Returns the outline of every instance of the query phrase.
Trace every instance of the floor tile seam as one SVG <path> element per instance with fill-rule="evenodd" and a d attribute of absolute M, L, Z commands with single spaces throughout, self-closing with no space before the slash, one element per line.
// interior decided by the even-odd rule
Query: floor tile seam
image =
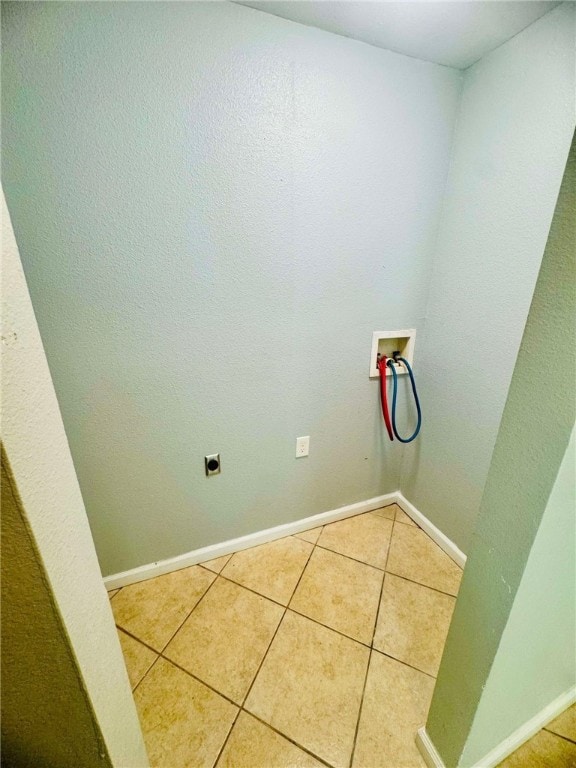
<path fill-rule="evenodd" d="M 142 677 L 134 687 L 132 691 L 133 698 L 136 691 L 154 667 L 158 661 L 158 660 L 162 657 L 158 654 L 156 658 Z"/>
<path fill-rule="evenodd" d="M 164 645 L 162 651 L 166 650 L 168 646 L 184 625 L 193 612 L 204 599 L 218 579 L 218 575 L 212 573 L 215 577 L 204 592 L 199 599 L 189 611 L 184 619 L 179 625 L 175 631 Z"/>
<path fill-rule="evenodd" d="M 283 613 L 263 655 L 246 693 L 244 696 L 240 705 L 243 708 L 261 671 L 263 665 L 267 657 L 272 644 L 278 633 L 278 632 L 284 621 L 288 608 L 284 607 Z"/>
<path fill-rule="evenodd" d="M 153 652 L 157 655 L 161 655 L 163 652 L 158 650 L 142 639 L 129 630 L 126 629 L 122 626 L 116 623 L 116 628 L 124 633 L 134 640 L 135 640 L 149 650 Z"/>
<path fill-rule="evenodd" d="M 397 523 L 411 527 L 414 527 L 420 530 L 424 530 L 417 525 L 414 521 L 407 523 L 401 520 L 395 519 L 394 522 Z"/>
<path fill-rule="evenodd" d="M 254 676 L 246 694 L 243 699 L 241 706 L 244 706 L 258 677 L 272 645 L 284 621 L 288 609 L 288 605 L 282 606 L 284 610 L 276 629 L 272 636 Z M 303 574 L 307 567 L 315 547 L 313 544 L 307 558 L 307 559 L 288 602 L 290 602 L 302 578 Z"/>
<path fill-rule="evenodd" d="M 316 543 L 317 542 L 313 542 L 310 541 L 302 537 L 302 534 L 307 532 L 303 531 L 298 533 L 292 534 L 288 534 L 289 537 L 296 538 L 307 543 L 312 544 L 314 547 Z M 325 526 L 315 526 L 321 528 L 321 530 L 317 537 L 316 541 L 320 537 L 321 533 Z M 314 529 L 310 529 L 308 530 L 312 530 Z"/>
<path fill-rule="evenodd" d="M 370 650 L 372 646 L 367 643 L 360 640 L 347 634 L 346 633 L 320 621 L 288 605 L 287 610 L 295 614 L 312 622 L 317 625 L 329 630 Z"/>
<path fill-rule="evenodd" d="M 219 573 L 218 577 L 246 590 L 250 592 L 258 597 L 263 598 L 280 607 L 286 609 L 288 606 L 264 594 L 259 592 L 253 588 L 247 586 L 233 579 L 228 576 L 224 576 Z"/>
<path fill-rule="evenodd" d="M 196 564 L 204 570 L 211 574 L 218 576 L 220 575 L 221 571 L 215 571 L 209 568 L 203 563 L 198 563 Z M 222 570 L 226 566 L 222 566 Z M 207 562 L 209 561 L 204 561 Z"/>
<path fill-rule="evenodd" d="M 576 745 L 576 739 L 573 739 L 569 737 L 551 730 L 547 727 L 545 726 L 540 730 L 544 730 L 551 734 L 568 742 L 571 744 Z"/>
<path fill-rule="evenodd" d="M 231 736 L 231 735 L 242 710 L 239 707 L 233 720 L 230 728 L 223 742 L 221 747 L 218 752 L 214 761 L 212 764 L 212 768 L 215 768 L 217 765 Z"/>
<path fill-rule="evenodd" d="M 386 569 L 386 573 L 396 577 L 431 590 L 455 599 L 457 598 L 457 593 L 456 595 L 420 582 L 400 574 L 396 573 L 392 570 Z"/>
<path fill-rule="evenodd" d="M 384 573 L 380 587 L 380 592 L 371 641 L 371 648 L 365 673 L 361 697 L 357 717 L 353 742 L 349 764 L 350 768 L 353 764 L 363 707 L 364 703 L 368 677 L 372 656 L 373 647 L 380 611 L 386 571 L 386 567 L 388 563 L 396 521 L 394 519 L 390 533 L 384 566 Z"/>
<path fill-rule="evenodd" d="M 222 698 L 235 707 L 237 711 L 233 721 L 224 741 L 212 765 L 216 766 L 229 740 L 235 725 L 241 712 L 245 712 L 282 737 L 309 755 L 328 768 L 334 768 L 334 766 L 308 748 L 293 739 L 249 710 L 244 706 L 250 692 L 252 686 L 261 668 L 259 668 L 256 674 L 248 692 L 245 697 L 243 703 L 239 704 L 205 681 L 162 653 L 154 652 L 158 655 L 156 658 L 137 684 L 132 691 L 133 695 L 156 664 L 161 659 L 172 665 L 190 677 L 195 681 L 206 687 L 213 693 Z M 284 614 L 289 610 L 285 607 Z M 277 632 L 280 626 L 280 622 L 276 631 Z"/>
<path fill-rule="evenodd" d="M 296 593 L 301 580 L 316 548 L 325 549 L 315 544 L 309 558 L 291 598 L 287 608 L 296 614 L 308 619 L 321 626 L 331 630 L 342 636 L 352 640 L 368 648 L 372 646 L 353 637 L 309 616 L 304 614 L 292 607 L 292 601 Z M 384 579 L 384 571 L 382 574 L 382 582 Z M 347 556 L 343 555 L 341 556 L 345 557 Z"/>
<path fill-rule="evenodd" d="M 297 592 L 299 584 L 303 577 L 307 567 L 311 560 L 315 549 L 317 548 L 322 550 L 327 551 L 353 561 L 372 568 L 377 571 L 381 572 L 382 576 L 382 582 L 384 577 L 385 573 L 384 571 L 361 561 L 359 561 L 341 554 L 315 544 L 305 567 L 296 586 L 288 604 L 287 607 L 297 613 L 301 613 L 300 612 L 292 608 L 292 602 Z M 323 622 L 318 622 L 321 623 Z M 328 625 L 323 625 L 326 626 Z M 360 642 L 362 641 L 357 641 Z"/>
<path fill-rule="evenodd" d="M 229 695 L 225 694 L 217 689 L 210 683 L 207 682 L 196 674 L 185 668 L 178 662 L 169 657 L 160 654 L 160 658 L 176 667 L 178 669 L 186 674 L 194 680 L 209 689 L 211 692 L 216 694 L 238 709 L 241 709 L 241 704 L 233 700 Z"/>
<path fill-rule="evenodd" d="M 187 614 L 183 621 L 179 625 L 175 632 L 171 636 L 167 642 L 163 645 L 161 651 L 155 648 L 147 642 L 143 640 L 132 632 L 116 622 L 115 623 L 116 627 L 132 638 L 136 640 L 155 653 L 161 655 L 180 630 L 195 609 L 200 603 L 216 581 L 218 579 L 215 578 L 195 605 Z"/>
<path fill-rule="evenodd" d="M 317 754 L 312 751 L 307 747 L 268 722 L 261 717 L 243 706 L 241 710 L 252 717 L 275 733 L 283 738 L 293 745 L 300 749 L 328 768 L 336 768 L 331 764 Z"/>
<path fill-rule="evenodd" d="M 360 723 L 364 704 L 368 677 L 372 659 L 372 649 L 370 649 L 365 671 L 360 702 L 356 719 L 353 741 L 348 766 L 352 768 L 356 749 Z"/>
<path fill-rule="evenodd" d="M 162 658 L 207 687 L 215 693 L 221 696 L 231 703 L 238 707 L 243 707 L 274 639 L 287 612 L 290 611 L 316 624 L 360 645 L 370 651 L 374 651 L 401 664 L 436 680 L 436 676 L 388 653 L 385 652 L 373 645 L 369 645 L 340 631 L 311 618 L 289 607 L 284 607 L 284 612 L 252 681 L 250 688 L 240 704 L 196 674 L 182 666 L 164 652 L 166 648 L 159 652 L 136 636 L 119 627 L 123 632 L 155 654 L 157 656 L 134 689 L 136 689 L 158 660 Z M 550 731 L 556 735 L 569 741 L 570 739 Z"/>
<path fill-rule="evenodd" d="M 129 636 L 140 643 L 145 647 L 155 653 L 157 657 L 135 687 L 134 692 L 152 668 L 160 658 L 176 667 L 187 674 L 198 682 L 204 685 L 212 691 L 225 699 L 230 703 L 237 707 L 242 706 L 228 696 L 215 688 L 215 687 L 187 669 L 170 657 L 164 654 L 168 647 L 166 646 L 162 651 L 158 651 L 144 642 L 134 635 L 128 632 L 124 632 Z"/>
<path fill-rule="evenodd" d="M 367 562 L 343 553 L 322 544 L 313 545 L 318 548 L 341 556 L 353 561 L 374 569 L 381 572 L 385 572 L 385 569 Z"/>
<path fill-rule="evenodd" d="M 398 663 L 422 674 L 436 681 L 438 677 L 417 667 L 416 667 L 388 653 L 382 651 L 375 647 L 373 647 L 370 651 L 377 653 Z"/>

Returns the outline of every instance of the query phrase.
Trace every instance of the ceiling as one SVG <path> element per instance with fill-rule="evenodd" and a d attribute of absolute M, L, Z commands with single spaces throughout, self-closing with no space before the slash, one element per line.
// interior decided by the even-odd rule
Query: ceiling
<path fill-rule="evenodd" d="M 236 0 L 241 4 L 287 19 L 417 58 L 457 68 L 464 69 L 521 31 L 560 3 L 536 0 L 520 1 L 480 0 L 464 2 L 436 2 L 432 0 L 425 2 L 388 2 L 380 0 Z"/>

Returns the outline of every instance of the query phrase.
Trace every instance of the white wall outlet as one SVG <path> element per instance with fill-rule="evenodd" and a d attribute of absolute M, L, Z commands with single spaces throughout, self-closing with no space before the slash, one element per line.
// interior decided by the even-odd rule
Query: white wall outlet
<path fill-rule="evenodd" d="M 373 333 L 370 361 L 370 371 L 369 376 L 372 378 L 379 378 L 379 373 L 377 363 L 377 357 L 379 353 L 391 357 L 394 351 L 399 351 L 401 357 L 405 358 L 412 367 L 413 364 L 416 332 L 415 328 L 406 330 L 388 331 L 377 331 Z M 406 368 L 401 364 L 396 364 L 395 369 L 398 374 L 403 374 L 407 373 Z M 392 375 L 391 370 L 387 369 L 386 373 L 387 377 Z"/>
<path fill-rule="evenodd" d="M 303 437 L 298 437 L 296 441 L 296 456 L 297 458 L 309 456 L 309 452 L 310 436 L 305 436 Z"/>

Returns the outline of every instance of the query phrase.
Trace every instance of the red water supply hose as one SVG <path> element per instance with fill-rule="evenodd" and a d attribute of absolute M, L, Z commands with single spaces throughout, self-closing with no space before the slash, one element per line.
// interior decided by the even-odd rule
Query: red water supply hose
<path fill-rule="evenodd" d="M 394 437 L 389 411 L 387 397 L 387 383 L 386 379 L 387 361 L 387 357 L 383 355 L 378 360 L 377 364 L 380 376 L 380 387 L 382 411 L 385 424 L 390 440 L 393 441 Z"/>

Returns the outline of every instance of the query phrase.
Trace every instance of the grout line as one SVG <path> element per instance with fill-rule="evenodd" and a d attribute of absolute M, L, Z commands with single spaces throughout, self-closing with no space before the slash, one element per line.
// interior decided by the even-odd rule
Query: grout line
<path fill-rule="evenodd" d="M 328 762 L 257 716 L 244 707 L 274 641 L 286 617 L 288 610 L 310 621 L 368 649 L 370 653 L 367 664 L 349 764 L 353 762 L 362 713 L 368 676 L 372 660 L 372 652 L 378 653 L 425 675 L 435 680 L 435 676 L 374 647 L 374 639 L 380 613 L 386 573 L 453 598 L 454 595 L 388 571 L 387 570 L 395 524 L 409 526 L 410 524 L 380 516 L 392 523 L 384 569 L 378 567 L 318 544 L 319 536 L 316 543 L 308 542 L 304 539 L 299 539 L 311 545 L 310 552 L 287 604 L 283 604 L 221 574 L 211 570 L 199 563 L 203 570 L 213 575 L 214 579 L 160 651 L 155 649 L 123 627 L 117 625 L 120 630 L 156 654 L 156 658 L 132 691 L 133 695 L 160 658 L 171 664 L 234 706 L 238 709 L 229 731 L 212 766 L 217 764 L 229 740 L 239 716 L 240 712 L 244 711 L 252 717 L 329 768 L 333 768 Z M 284 609 L 283 613 L 264 654 L 247 692 L 239 704 L 164 654 L 168 646 L 220 577 Z M 383 574 L 377 611 L 370 645 L 354 638 L 295 609 L 290 607 L 302 579 L 316 547 L 375 569 Z M 571 739 L 549 732 L 572 743 Z M 123 588 L 121 586 L 110 600 Z"/>
<path fill-rule="evenodd" d="M 171 664 L 189 676 L 197 682 L 201 684 L 240 710 L 240 705 L 234 701 L 227 695 L 219 691 L 210 684 L 179 664 L 179 663 L 170 658 L 160 654 L 159 657 Z"/>
<path fill-rule="evenodd" d="M 388 653 L 382 651 L 375 647 L 372 647 L 372 651 L 403 665 L 411 669 L 427 676 L 434 680 L 438 678 L 430 673 L 416 667 L 412 665 L 407 662 L 397 658 Z"/>
<path fill-rule="evenodd" d="M 450 597 L 456 599 L 458 596 L 440 589 L 428 585 L 405 576 L 392 572 L 394 571 L 387 570 L 386 573 L 395 577 L 395 578 L 399 578 L 414 584 L 431 590 L 436 592 Z"/>
<path fill-rule="evenodd" d="M 289 610 L 297 615 L 307 619 L 312 622 L 339 635 L 360 645 L 370 650 L 372 646 L 371 645 L 343 632 L 308 615 L 290 606 L 287 610 Z"/>
<path fill-rule="evenodd" d="M 243 709 L 239 708 L 236 714 L 229 730 L 223 742 L 221 747 L 218 752 L 213 763 L 212 764 L 213 768 L 217 765 L 226 746 L 229 740 L 237 721 L 242 710 Z"/>
<path fill-rule="evenodd" d="M 364 680 L 357 719 L 352 748 L 350 758 L 349 765 L 352 766 L 355 751 L 364 702 L 368 676 L 372 658 L 372 649 L 371 649 Z M 384 567 L 384 576 L 382 580 L 378 605 L 371 643 L 371 648 L 373 648 L 374 639 L 377 629 L 384 586 L 386 567 L 388 563 L 396 521 L 392 521 L 392 528 L 390 534 Z"/>
<path fill-rule="evenodd" d="M 315 547 L 313 544 L 305 564 L 298 579 L 291 596 L 288 605 L 284 606 L 284 612 L 268 645 L 248 690 L 242 702 L 242 708 L 246 702 L 258 676 L 274 640 L 283 622 L 288 610 L 288 606 L 293 596 L 296 591 L 310 560 Z"/>
<path fill-rule="evenodd" d="M 287 605 L 279 602 L 276 600 L 268 596 L 256 591 L 255 589 L 248 587 L 241 583 L 227 576 L 220 575 L 219 577 L 229 582 L 246 590 L 259 597 L 269 601 L 278 606 L 286 610 Z"/>
<path fill-rule="evenodd" d="M 157 655 L 157 657 L 132 690 L 132 692 L 133 698 L 136 691 L 152 669 L 153 669 L 160 657 L 160 655 Z"/>
<path fill-rule="evenodd" d="M 298 579 L 291 596 L 288 605 L 284 606 L 284 612 L 259 665 L 258 669 L 255 674 L 251 684 L 244 698 L 241 706 L 241 710 L 246 712 L 252 716 L 257 717 L 244 707 L 267 657 L 271 647 L 284 621 L 289 608 L 288 608 L 296 592 L 310 561 L 316 545 L 313 544 L 305 564 Z M 255 719 L 259 720 L 281 736 L 300 748 L 308 754 L 318 759 L 329 768 L 333 768 L 329 764 L 307 749 L 271 726 L 269 723 L 265 723 L 258 718 Z"/>
<path fill-rule="evenodd" d="M 117 629 L 118 629 L 133 639 L 138 641 L 139 643 L 143 645 L 148 649 L 154 652 L 157 656 L 161 656 L 162 652 L 153 647 L 131 632 L 120 625 L 116 624 Z"/>
<path fill-rule="evenodd" d="M 540 730 L 544 730 L 546 731 L 552 735 L 556 736 L 572 744 L 576 745 L 576 740 L 569 737 L 555 732 L 545 726 Z"/>
<path fill-rule="evenodd" d="M 283 622 L 288 608 L 284 607 L 284 612 L 275 630 L 257 669 L 246 693 L 244 696 L 240 705 L 242 709 L 243 708 L 249 696 L 266 658 L 273 642 Z"/>
<path fill-rule="evenodd" d="M 179 625 L 175 631 L 164 645 L 162 649 L 161 654 L 165 650 L 186 622 L 192 613 L 203 600 L 216 582 L 218 578 L 218 575 L 211 572 L 215 577 L 209 585 L 205 591 L 187 614 L 183 621 Z"/>
<path fill-rule="evenodd" d="M 358 563 L 375 569 L 379 571 L 384 572 L 385 569 L 367 562 L 342 553 L 334 549 L 332 549 L 324 545 L 314 545 L 326 551 L 334 553 Z M 392 520 L 388 522 L 393 522 Z"/>
<path fill-rule="evenodd" d="M 265 726 L 292 744 L 329 768 L 335 768 L 323 758 L 284 733 L 252 712 L 242 707 L 243 712 L 252 717 Z"/>
<path fill-rule="evenodd" d="M 221 572 L 219 572 L 212 570 L 208 568 L 202 563 L 198 563 L 197 566 L 201 568 L 207 572 L 217 576 L 221 575 Z"/>

